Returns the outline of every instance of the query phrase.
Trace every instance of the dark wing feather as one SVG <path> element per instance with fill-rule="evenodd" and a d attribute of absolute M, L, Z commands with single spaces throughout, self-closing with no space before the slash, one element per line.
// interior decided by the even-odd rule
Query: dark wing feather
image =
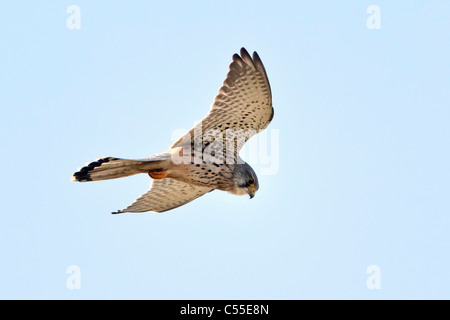
<path fill-rule="evenodd" d="M 201 132 L 202 136 L 206 136 L 208 132 L 219 132 L 226 140 L 226 133 L 233 133 L 235 139 L 244 138 L 244 142 L 254 135 L 267 127 L 273 117 L 272 99 L 270 86 L 266 71 L 260 58 L 256 52 L 253 53 L 253 59 L 244 48 L 242 48 L 239 55 L 234 53 L 232 63 L 230 64 L 229 71 L 218 94 L 215 98 L 208 115 L 184 136 L 175 143 L 172 147 L 183 146 L 192 142 L 194 138 L 194 132 Z M 239 144 L 235 144 L 235 153 L 237 154 L 243 143 Z M 203 141 L 203 148 L 209 143 Z"/>

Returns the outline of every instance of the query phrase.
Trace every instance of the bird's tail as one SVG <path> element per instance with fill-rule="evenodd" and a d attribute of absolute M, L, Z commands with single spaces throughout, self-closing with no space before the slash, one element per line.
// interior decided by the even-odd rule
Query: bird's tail
<path fill-rule="evenodd" d="M 72 175 L 72 181 L 84 182 L 106 180 L 120 178 L 137 174 L 150 172 L 152 171 L 165 170 L 169 167 L 171 162 L 170 153 L 164 152 L 147 158 L 138 160 L 134 160 L 109 157 L 101 158 L 84 166 Z"/>

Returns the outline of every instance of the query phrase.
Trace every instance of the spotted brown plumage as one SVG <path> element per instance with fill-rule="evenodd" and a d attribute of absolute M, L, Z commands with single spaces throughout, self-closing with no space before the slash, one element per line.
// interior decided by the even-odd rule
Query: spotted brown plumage
<path fill-rule="evenodd" d="M 172 147 L 184 146 L 187 144 L 192 144 L 191 149 L 194 149 L 193 143 L 196 132 L 201 132 L 202 135 L 209 131 L 214 131 L 221 132 L 224 143 L 226 143 L 228 130 L 236 141 L 243 135 L 245 135 L 244 143 L 254 135 L 266 128 L 273 118 L 274 114 L 270 85 L 265 68 L 258 54 L 254 51 L 252 59 L 247 51 L 242 47 L 240 56 L 236 54 L 233 55 L 233 61 L 230 65 L 228 74 L 215 98 L 208 115 L 202 120 L 184 136 L 174 143 Z M 237 161 L 238 153 L 243 143 L 241 145 L 234 144 L 234 151 L 235 161 Z M 208 141 L 203 141 L 203 150 L 207 147 Z"/>
<path fill-rule="evenodd" d="M 179 181 L 169 178 L 165 178 L 163 179 L 153 180 L 150 190 L 144 194 L 131 205 L 125 209 L 113 212 L 113 214 L 128 212 L 145 212 L 149 211 L 160 212 L 164 212 L 181 206 L 215 189 L 205 187 L 201 187 Z"/>
<path fill-rule="evenodd" d="M 73 174 L 73 180 L 83 182 L 113 179 L 146 172 L 153 180 L 150 190 L 139 198 L 127 208 L 113 213 L 154 211 L 163 212 L 181 206 L 213 190 L 223 190 L 237 195 L 248 194 L 252 199 L 259 186 L 256 174 L 250 166 L 239 157 L 239 151 L 247 140 L 267 127 L 274 115 L 270 85 L 264 65 L 255 51 L 252 58 L 243 47 L 239 54 L 233 55 L 227 76 L 215 99 L 207 116 L 176 142 L 168 150 L 143 159 L 136 160 L 108 157 L 99 159 L 90 163 Z"/>

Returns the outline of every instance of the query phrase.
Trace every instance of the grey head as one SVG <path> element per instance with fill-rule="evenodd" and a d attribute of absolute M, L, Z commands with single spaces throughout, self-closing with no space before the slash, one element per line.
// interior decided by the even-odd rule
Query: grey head
<path fill-rule="evenodd" d="M 238 164 L 234 165 L 233 176 L 234 188 L 228 191 L 233 194 L 240 195 L 248 194 L 250 197 L 250 199 L 254 197 L 256 192 L 259 188 L 258 179 L 256 174 L 249 164 L 245 163 L 241 163 L 243 164 Z"/>

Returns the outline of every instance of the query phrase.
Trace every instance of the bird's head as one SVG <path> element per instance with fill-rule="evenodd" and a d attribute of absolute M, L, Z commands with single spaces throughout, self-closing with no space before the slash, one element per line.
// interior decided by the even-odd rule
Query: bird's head
<path fill-rule="evenodd" d="M 242 164 L 236 164 L 233 174 L 234 189 L 229 191 L 232 193 L 238 195 L 243 195 L 248 194 L 250 197 L 250 199 L 254 197 L 256 192 L 259 188 L 258 180 L 256 174 L 252 168 L 246 163 Z"/>

